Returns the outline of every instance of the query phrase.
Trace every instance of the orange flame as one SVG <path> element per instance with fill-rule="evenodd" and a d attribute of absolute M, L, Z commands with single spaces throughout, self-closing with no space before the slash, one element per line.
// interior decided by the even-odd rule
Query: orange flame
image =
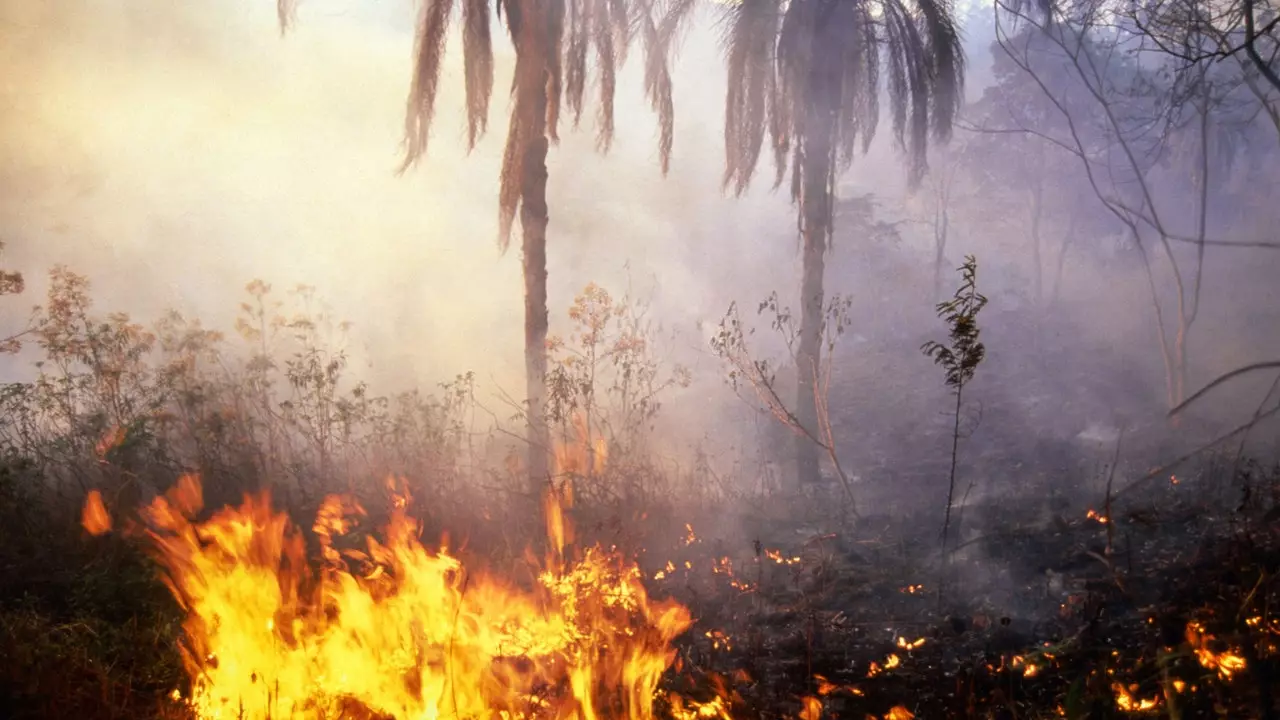
<path fill-rule="evenodd" d="M 118 426 L 114 426 L 104 434 L 95 445 L 95 452 L 99 461 L 105 463 L 107 454 L 116 449 L 122 446 L 127 438 L 126 430 L 122 427 Z"/>
<path fill-rule="evenodd" d="M 100 492 L 96 489 L 89 492 L 82 512 L 81 523 L 85 530 L 94 536 L 100 536 L 110 531 L 112 527 L 111 518 L 106 509 Z"/>
<path fill-rule="evenodd" d="M 266 495 L 247 497 L 239 508 L 224 508 L 203 523 L 192 520 L 202 504 L 198 479 L 189 476 L 143 511 L 149 536 L 172 591 L 186 611 L 184 660 L 193 688 L 188 702 L 199 718 L 322 718 L 370 714 L 398 719 L 459 717 L 526 718 L 533 715 L 594 720 L 602 715 L 651 720 L 658 681 L 676 657 L 670 642 L 692 624 L 688 610 L 675 601 L 649 599 L 637 566 L 596 546 L 565 567 L 543 571 L 533 589 L 523 590 L 481 574 L 470 574 L 447 549 L 429 550 L 418 541 L 420 527 L 407 513 L 407 496 L 397 497 L 381 541 L 369 537 L 363 548 L 338 550 L 337 541 L 359 524 L 366 512 L 352 498 L 326 498 L 314 522 L 324 564 L 317 570 L 308 564 L 302 535 L 284 513 L 274 512 Z M 547 509 L 560 507 L 553 495 Z"/>
<path fill-rule="evenodd" d="M 1211 647 L 1216 639 L 1213 635 L 1209 634 L 1199 622 L 1193 621 L 1187 624 L 1185 633 L 1187 642 L 1193 649 L 1201 665 L 1208 670 L 1215 670 L 1223 680 L 1230 680 L 1234 674 L 1245 669 L 1247 665 L 1245 659 L 1233 651 L 1228 649 L 1216 653 Z"/>
<path fill-rule="evenodd" d="M 1136 698 L 1131 691 L 1137 689 L 1137 685 L 1127 688 L 1119 683 L 1112 683 L 1112 688 L 1115 694 L 1116 705 L 1122 710 L 1128 712 L 1141 712 L 1154 709 L 1158 704 L 1158 700 L 1154 698 Z"/>
<path fill-rule="evenodd" d="M 556 441 L 553 448 L 555 476 L 572 475 L 597 475 L 603 472 L 608 458 L 608 445 L 606 439 L 599 435 L 592 437 L 586 421 L 581 414 L 575 413 L 572 419 L 575 437 L 569 442 Z"/>

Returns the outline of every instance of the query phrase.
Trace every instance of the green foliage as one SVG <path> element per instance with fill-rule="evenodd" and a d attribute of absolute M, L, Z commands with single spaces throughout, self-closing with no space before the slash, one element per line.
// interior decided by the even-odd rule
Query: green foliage
<path fill-rule="evenodd" d="M 937 316 L 946 322 L 950 329 L 950 346 L 934 341 L 925 342 L 921 348 L 922 352 L 933 359 L 936 364 L 944 368 L 946 384 L 957 392 L 972 379 L 978 366 L 985 357 L 985 346 L 979 341 L 980 331 L 976 317 L 989 301 L 976 287 L 977 265 L 975 257 L 969 254 L 959 269 L 963 280 L 952 299 L 936 305 Z"/>

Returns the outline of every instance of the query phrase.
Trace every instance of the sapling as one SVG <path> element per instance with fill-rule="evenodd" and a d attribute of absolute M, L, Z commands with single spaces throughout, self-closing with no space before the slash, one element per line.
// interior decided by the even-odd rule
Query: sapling
<path fill-rule="evenodd" d="M 954 497 L 963 392 L 964 388 L 973 377 L 978 366 L 985 357 L 985 347 L 979 340 L 980 331 L 976 317 L 987 303 L 987 298 L 978 292 L 976 284 L 977 263 L 974 256 L 968 254 L 959 270 L 962 282 L 951 300 L 936 305 L 937 316 L 946 322 L 950 329 L 949 346 L 932 340 L 924 343 L 920 350 L 945 370 L 945 382 L 955 396 L 952 444 L 947 502 L 941 536 L 942 549 L 945 554 Z"/>

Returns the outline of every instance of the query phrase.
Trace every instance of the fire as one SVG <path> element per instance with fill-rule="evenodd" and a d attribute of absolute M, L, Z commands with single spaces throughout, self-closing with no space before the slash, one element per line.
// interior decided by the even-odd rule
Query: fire
<path fill-rule="evenodd" d="M 777 564 L 790 565 L 799 564 L 802 560 L 799 556 L 787 557 L 783 556 L 779 550 L 773 549 L 766 549 L 765 554 L 769 559 L 774 561 Z"/>
<path fill-rule="evenodd" d="M 81 525 L 92 535 L 97 536 L 110 532 L 112 526 L 112 522 L 103 502 L 101 494 L 98 490 L 91 490 L 88 495 L 82 513 Z"/>
<path fill-rule="evenodd" d="M 608 444 L 606 439 L 601 435 L 592 436 L 587 422 L 580 413 L 574 413 L 572 420 L 574 439 L 565 442 L 555 441 L 553 450 L 555 475 L 559 477 L 567 475 L 591 476 L 603 473 L 608 457 Z"/>
<path fill-rule="evenodd" d="M 118 426 L 114 426 L 104 434 L 95 445 L 95 453 L 99 461 L 105 463 L 107 454 L 123 445 L 127 438 L 127 434 L 125 428 Z"/>
<path fill-rule="evenodd" d="M 1021 655 L 1015 655 L 1010 662 L 1010 666 L 1015 669 L 1021 669 L 1024 677 L 1034 677 L 1039 673 L 1041 666 Z M 1046 657 L 1051 659 L 1052 655 L 1046 654 Z"/>
<path fill-rule="evenodd" d="M 883 667 L 878 663 L 873 661 L 870 665 L 866 677 L 871 678 L 883 673 L 884 671 L 896 668 L 901 664 L 901 658 L 896 654 L 891 654 L 886 657 Z"/>
<path fill-rule="evenodd" d="M 1140 712 L 1150 710 L 1156 707 L 1158 702 L 1156 698 L 1142 699 L 1135 698 L 1132 694 L 1129 689 L 1118 683 L 1113 683 L 1112 688 L 1115 694 L 1116 705 L 1122 710 L 1126 712 Z"/>
<path fill-rule="evenodd" d="M 1109 522 L 1109 518 L 1105 515 L 1101 514 L 1091 508 L 1086 514 L 1086 518 L 1094 520 L 1100 524 L 1106 524 Z"/>
<path fill-rule="evenodd" d="M 822 702 L 818 698 L 810 696 L 806 696 L 802 698 L 803 707 L 799 715 L 799 720 L 820 720 L 822 713 Z"/>
<path fill-rule="evenodd" d="M 1186 637 L 1188 643 L 1194 650 L 1198 660 L 1203 667 L 1208 670 L 1215 670 L 1223 680 L 1230 680 L 1234 673 L 1246 669 L 1246 662 L 1243 657 L 1229 650 L 1221 652 L 1214 652 L 1210 647 L 1215 638 L 1206 632 L 1204 628 L 1200 623 L 1193 621 L 1187 624 Z"/>
<path fill-rule="evenodd" d="M 199 718 L 320 718 L 371 715 L 399 719 L 569 717 L 651 719 L 659 679 L 676 657 L 671 641 L 691 626 L 690 612 L 677 602 L 649 599 L 638 568 L 618 555 L 595 546 L 573 561 L 553 555 L 533 588 L 523 589 L 479 573 L 470 573 L 446 546 L 432 551 L 419 542 L 420 527 L 407 513 L 409 495 L 398 494 L 381 540 L 369 537 L 358 550 L 350 540 L 339 550 L 337 541 L 359 527 L 366 511 L 351 498 L 326 498 L 313 524 L 323 562 L 315 569 L 308 561 L 302 534 L 284 513 L 274 511 L 266 494 L 246 498 L 238 508 L 224 508 L 202 523 L 193 519 L 203 506 L 199 481 L 190 475 L 142 511 L 149 538 L 171 590 L 186 611 L 184 661 L 193 687 L 187 701 Z M 564 548 L 569 527 L 554 496 L 546 505 L 555 548 Z M 91 494 L 84 517 L 98 517 L 102 499 Z M 698 717 L 728 717 L 723 708 L 694 710 Z"/>

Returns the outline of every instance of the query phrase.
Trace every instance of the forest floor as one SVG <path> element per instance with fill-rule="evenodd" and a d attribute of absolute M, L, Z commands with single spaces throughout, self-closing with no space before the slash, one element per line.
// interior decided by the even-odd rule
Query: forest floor
<path fill-rule="evenodd" d="M 1280 662 L 1280 504 L 1280 483 L 1256 473 L 1226 483 L 1218 471 L 1184 476 L 1167 474 L 1135 488 L 1107 512 L 1105 503 L 1075 512 L 1066 502 L 1047 512 L 1042 498 L 1004 497 L 993 507 L 969 509 L 980 527 L 949 543 L 950 565 L 943 564 L 936 533 L 922 532 L 920 518 L 865 520 L 844 531 L 814 532 L 812 527 L 777 528 L 749 550 L 720 561 L 734 572 L 687 573 L 658 586 L 690 601 L 700 622 L 684 652 L 688 667 L 717 675 L 735 698 L 734 717 L 794 717 L 817 698 L 829 717 L 901 717 L 936 718 L 1102 718 L 1135 715 L 1176 718 L 1221 717 L 1275 718 L 1280 710 L 1273 685 Z"/>
<path fill-rule="evenodd" d="M 734 508 L 720 508 L 719 519 L 673 511 L 647 529 L 640 561 L 651 595 L 673 597 L 691 608 L 696 625 L 677 640 L 678 656 L 663 685 L 685 697 L 703 701 L 720 694 L 732 718 L 940 718 L 1276 717 L 1280 630 L 1280 486 L 1275 475 L 1258 474 L 1227 483 L 1210 473 L 1162 476 L 1127 494 L 1122 502 L 1078 511 L 1068 504 L 1006 496 L 996 505 L 971 507 L 943 556 L 932 517 L 841 516 L 830 498 L 795 499 L 786 519 L 739 521 Z M 180 717 L 164 699 L 184 682 L 177 651 L 181 615 L 146 558 L 125 541 L 87 542 L 82 533 L 41 531 L 41 522 L 78 526 L 78 517 L 41 514 L 7 506 L 0 591 L 0 716 L 11 718 L 117 718 Z M 579 520 L 591 536 L 588 509 Z"/>

